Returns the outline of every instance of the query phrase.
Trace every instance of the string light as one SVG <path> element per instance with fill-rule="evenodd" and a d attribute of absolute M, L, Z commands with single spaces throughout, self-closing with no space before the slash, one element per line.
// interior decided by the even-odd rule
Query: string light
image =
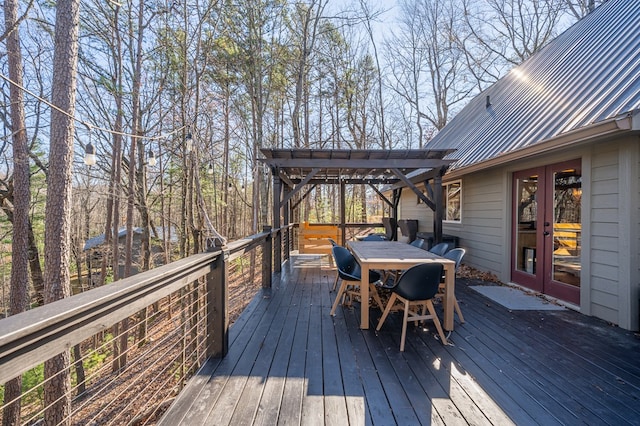
<path fill-rule="evenodd" d="M 188 132 L 185 138 L 185 147 L 187 152 L 191 152 L 193 149 L 193 140 L 191 132 Z"/>
<path fill-rule="evenodd" d="M 90 167 L 96 164 L 96 150 L 91 141 L 92 131 L 91 127 L 89 125 L 88 128 L 89 142 L 86 144 L 85 149 L 84 163 L 88 166 Z"/>
<path fill-rule="evenodd" d="M 157 163 L 157 160 L 153 151 L 150 149 L 148 152 L 148 165 L 152 167 L 155 167 Z"/>

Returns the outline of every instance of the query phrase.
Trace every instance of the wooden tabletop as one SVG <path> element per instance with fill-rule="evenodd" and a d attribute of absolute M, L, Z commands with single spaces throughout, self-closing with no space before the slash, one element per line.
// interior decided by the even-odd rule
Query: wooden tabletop
<path fill-rule="evenodd" d="M 453 318 L 455 282 L 455 262 L 406 243 L 394 241 L 351 241 L 346 244 L 360 264 L 362 281 L 360 286 L 361 300 L 361 328 L 366 330 L 369 326 L 369 269 L 405 270 L 420 263 L 436 262 L 443 265 L 445 273 L 445 294 L 443 299 L 444 311 L 444 317 L 443 326 L 445 330 L 453 330 L 454 325 Z"/>
<path fill-rule="evenodd" d="M 455 262 L 406 243 L 394 241 L 351 241 L 346 244 L 359 262 L 365 262 L 370 265 L 383 265 L 390 269 L 406 269 L 419 263 L 424 263 L 432 261 L 444 264 L 450 263 L 455 265 Z"/>

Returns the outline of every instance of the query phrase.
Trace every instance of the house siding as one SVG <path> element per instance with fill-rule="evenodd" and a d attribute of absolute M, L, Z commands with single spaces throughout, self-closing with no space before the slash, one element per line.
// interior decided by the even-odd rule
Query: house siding
<path fill-rule="evenodd" d="M 443 222 L 443 232 L 458 236 L 460 245 L 467 250 L 464 263 L 475 268 L 493 273 L 504 282 L 510 282 L 511 202 L 511 172 L 581 157 L 583 166 L 582 265 L 580 310 L 586 314 L 595 316 L 630 330 L 638 330 L 640 323 L 640 210 L 640 137 L 628 136 L 619 139 L 590 144 L 579 149 L 568 150 L 512 163 L 506 166 L 486 170 L 454 178 L 462 180 L 462 223 Z M 416 196 L 405 190 L 400 205 L 401 218 L 418 219 L 420 231 L 432 231 L 432 213 L 425 205 L 416 203 Z"/>
<path fill-rule="evenodd" d="M 591 314 L 611 322 L 618 323 L 619 267 L 620 252 L 619 229 L 620 224 L 619 211 L 619 152 L 617 144 L 601 144 L 594 146 L 591 161 L 591 207 L 590 211 L 591 221 L 589 225 L 590 243 L 590 275 L 582 277 L 583 291 L 590 291 L 589 297 L 590 303 L 589 310 Z M 585 290 L 584 285 L 587 280 L 590 284 Z"/>
<path fill-rule="evenodd" d="M 458 235 L 460 241 L 460 245 L 466 249 L 465 263 L 472 267 L 493 273 L 499 277 L 504 278 L 504 245 L 506 237 L 505 214 L 505 194 L 504 173 L 497 171 L 487 171 L 466 176 L 462 180 L 462 220 L 460 224 L 445 223 L 442 230 L 448 234 Z"/>
<path fill-rule="evenodd" d="M 464 261 L 465 264 L 485 271 L 489 271 L 504 279 L 504 259 L 505 227 L 504 175 L 498 171 L 478 173 L 462 179 L 462 219 L 461 223 L 449 222 L 443 222 L 443 233 L 454 235 L 459 238 L 459 245 L 467 250 Z M 423 204 L 417 204 L 415 195 L 410 191 L 404 190 L 399 206 L 399 219 L 418 219 L 419 231 L 429 232 L 433 231 L 433 212 Z"/>

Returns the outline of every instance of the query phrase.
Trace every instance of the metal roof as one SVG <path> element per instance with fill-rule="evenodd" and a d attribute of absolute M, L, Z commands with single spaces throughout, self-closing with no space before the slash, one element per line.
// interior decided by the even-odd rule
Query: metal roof
<path fill-rule="evenodd" d="M 636 0 L 609 0 L 556 38 L 544 48 L 475 98 L 444 127 L 426 147 L 430 149 L 456 148 L 455 157 L 459 160 L 450 166 L 450 170 L 472 165 L 551 139 L 568 132 L 605 121 L 640 108 L 640 3 Z"/>

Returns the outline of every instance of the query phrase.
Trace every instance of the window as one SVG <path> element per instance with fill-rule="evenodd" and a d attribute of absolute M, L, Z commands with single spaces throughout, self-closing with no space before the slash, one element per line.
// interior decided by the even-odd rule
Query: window
<path fill-rule="evenodd" d="M 445 211 L 444 220 L 460 222 L 461 220 L 461 192 L 462 186 L 461 181 L 456 181 L 443 185 L 443 192 Z"/>
<path fill-rule="evenodd" d="M 461 200 L 462 184 L 460 180 L 443 185 L 443 200 L 445 208 L 444 217 L 444 221 L 461 222 Z M 423 202 L 420 197 L 417 197 L 417 203 L 422 204 Z M 424 192 L 426 196 L 426 191 L 424 191 Z"/>

